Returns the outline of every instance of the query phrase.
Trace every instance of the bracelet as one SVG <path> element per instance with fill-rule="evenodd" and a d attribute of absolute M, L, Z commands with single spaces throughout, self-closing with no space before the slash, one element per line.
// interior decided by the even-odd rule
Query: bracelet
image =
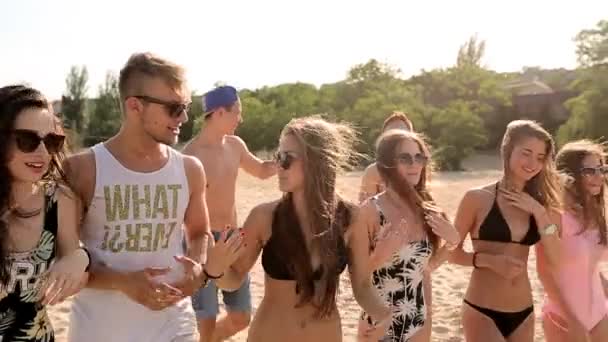
<path fill-rule="evenodd" d="M 221 273 L 217 276 L 213 276 L 209 274 L 205 268 L 203 268 L 203 272 L 208 279 L 213 279 L 213 280 L 222 278 L 224 276 L 224 272 Z"/>
<path fill-rule="evenodd" d="M 473 256 L 472 264 L 474 268 L 478 268 L 477 263 L 476 265 L 476 260 L 478 253 L 479 252 L 475 252 L 474 251 Z"/>
<path fill-rule="evenodd" d="M 89 272 L 91 264 L 91 255 L 90 253 L 85 247 L 81 246 L 80 249 L 81 249 L 87 254 L 88 262 L 88 263 L 85 269 L 85 272 Z"/>

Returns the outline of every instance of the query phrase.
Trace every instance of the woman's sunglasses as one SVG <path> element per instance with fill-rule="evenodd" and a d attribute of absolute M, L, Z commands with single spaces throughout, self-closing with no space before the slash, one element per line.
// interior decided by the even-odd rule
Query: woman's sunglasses
<path fill-rule="evenodd" d="M 417 163 L 423 166 L 427 164 L 428 160 L 426 156 L 421 153 L 417 153 L 413 155 L 409 153 L 401 153 L 396 156 L 396 159 L 398 163 L 404 164 L 410 166 L 414 165 L 414 163 Z"/>
<path fill-rule="evenodd" d="M 18 149 L 24 153 L 32 153 L 39 147 L 41 142 L 44 143 L 45 147 L 50 154 L 58 153 L 62 150 L 66 136 L 53 133 L 49 133 L 41 137 L 37 131 L 24 129 L 17 129 L 12 132 Z"/>
<path fill-rule="evenodd" d="M 288 170 L 294 161 L 297 160 L 297 156 L 296 156 L 291 152 L 277 152 L 275 155 L 275 159 L 277 163 L 282 169 L 287 170 Z"/>
<path fill-rule="evenodd" d="M 191 107 L 191 103 L 184 103 L 169 101 L 162 100 L 154 97 L 143 95 L 133 96 L 133 97 L 149 103 L 158 104 L 164 106 L 167 110 L 168 115 L 172 118 L 178 118 L 183 112 L 188 113 Z"/>
<path fill-rule="evenodd" d="M 604 166 L 592 167 L 587 167 L 581 168 L 580 172 L 582 176 L 590 177 L 591 176 L 600 175 L 604 175 L 604 176 L 608 175 L 608 166 L 602 165 Z"/>

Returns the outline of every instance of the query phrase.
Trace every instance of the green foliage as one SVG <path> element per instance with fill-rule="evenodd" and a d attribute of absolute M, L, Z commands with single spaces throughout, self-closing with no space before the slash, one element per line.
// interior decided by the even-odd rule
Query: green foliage
<path fill-rule="evenodd" d="M 293 117 L 321 113 L 331 119 L 347 121 L 359 129 L 361 141 L 359 151 L 373 156 L 375 141 L 380 133 L 383 121 L 393 111 L 404 111 L 413 122 L 416 130 L 425 134 L 434 148 L 435 161 L 442 170 L 460 170 L 462 160 L 479 148 L 494 148 L 499 144 L 507 124 L 514 119 L 524 118 L 532 113 L 519 113 L 520 108 L 513 105 L 513 99 L 522 100 L 507 84 L 514 81 L 539 81 L 570 98 L 570 91 L 575 91 L 577 96 L 565 103 L 571 117 L 558 129 L 557 138 L 559 144 L 574 138 L 599 138 L 608 136 L 608 21 L 601 21 L 594 29 L 582 31 L 576 38 L 577 52 L 581 66 L 578 70 L 525 68 L 520 72 L 498 73 L 483 66 L 486 43 L 473 36 L 459 48 L 453 67 L 424 71 L 408 79 L 403 78 L 399 69 L 374 59 L 352 67 L 341 81 L 320 86 L 303 83 L 291 83 L 240 92 L 243 109 L 243 122 L 237 131 L 252 151 L 275 150 L 282 129 Z M 105 85 L 100 88 L 99 97 L 89 109 L 91 113 L 87 142 L 92 142 L 101 137 L 105 138 L 117 130 L 120 112 L 115 104 L 117 96 L 115 79 L 108 76 Z M 73 67 L 66 81 L 67 88 L 64 100 L 64 115 L 76 136 L 86 126 L 85 101 L 87 75 L 86 69 Z M 182 126 L 180 141 L 186 142 L 196 135 L 203 124 L 201 96 L 193 96 L 193 106 L 189 114 L 189 121 Z M 565 116 L 553 115 L 554 107 L 544 103 L 530 107 L 524 102 L 523 108 L 534 108 L 536 119 L 552 130 L 562 124 Z"/>
<path fill-rule="evenodd" d="M 576 38 L 578 60 L 582 68 L 579 72 L 579 78 L 574 86 L 581 94 L 567 103 L 572 115 L 568 121 L 561 127 L 558 133 L 558 142 L 563 143 L 570 140 L 584 138 L 604 140 L 608 137 L 608 20 L 603 20 L 598 23 L 594 29 L 584 30 L 579 33 Z"/>
<path fill-rule="evenodd" d="M 482 67 L 481 61 L 485 53 L 485 41 L 478 41 L 477 36 L 471 36 L 467 42 L 460 47 L 457 58 L 456 66 L 460 68 L 463 67 L 468 67 L 472 66 L 477 67 Z"/>
<path fill-rule="evenodd" d="M 603 64 L 608 64 L 608 20 L 601 20 L 596 26 L 595 28 L 581 31 L 576 37 L 577 54 L 579 63 L 584 67 L 595 66 Z"/>
<path fill-rule="evenodd" d="M 88 72 L 85 66 L 78 67 L 76 66 L 72 66 L 66 80 L 66 89 L 64 95 L 62 98 L 62 113 L 66 125 L 73 131 L 79 134 L 84 131 L 86 123 L 86 98 L 88 78 Z"/>
<path fill-rule="evenodd" d="M 84 140 L 84 146 L 90 146 L 107 139 L 117 133 L 120 127 L 121 121 L 120 94 L 119 96 L 118 81 L 116 75 L 107 71 L 104 84 L 99 87 L 97 100 L 96 98 L 94 109 L 91 114 L 87 131 L 87 135 Z"/>
<path fill-rule="evenodd" d="M 202 118 L 203 107 L 202 100 L 202 96 L 198 96 L 193 93 L 191 95 L 192 103 L 191 107 L 188 113 L 188 120 L 186 123 L 182 124 L 179 137 L 179 141 L 186 142 L 192 139 L 199 131 L 202 126 L 203 116 Z"/>
<path fill-rule="evenodd" d="M 476 148 L 485 143 L 487 139 L 482 120 L 479 117 L 470 103 L 461 100 L 457 100 L 452 102 L 444 109 L 437 112 L 435 123 L 438 134 L 433 140 L 438 147 L 434 153 L 434 160 L 439 169 L 448 170 L 462 170 L 461 164 L 462 160 L 472 154 Z"/>

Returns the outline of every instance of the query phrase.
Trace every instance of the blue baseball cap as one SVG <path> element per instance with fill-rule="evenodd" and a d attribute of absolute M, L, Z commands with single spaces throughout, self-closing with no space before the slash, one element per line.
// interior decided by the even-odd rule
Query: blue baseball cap
<path fill-rule="evenodd" d="M 207 115 L 221 107 L 226 107 L 230 106 L 235 103 L 238 99 L 238 92 L 234 87 L 230 86 L 220 86 L 208 92 L 204 95 L 204 113 Z"/>

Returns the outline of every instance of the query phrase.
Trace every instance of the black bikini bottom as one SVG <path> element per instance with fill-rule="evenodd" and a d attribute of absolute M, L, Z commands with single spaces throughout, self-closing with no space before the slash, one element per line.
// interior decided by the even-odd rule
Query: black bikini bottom
<path fill-rule="evenodd" d="M 508 338 L 527 318 L 533 311 L 533 305 L 519 312 L 503 312 L 481 307 L 464 300 L 465 303 L 479 312 L 490 318 L 498 329 L 504 338 Z"/>

